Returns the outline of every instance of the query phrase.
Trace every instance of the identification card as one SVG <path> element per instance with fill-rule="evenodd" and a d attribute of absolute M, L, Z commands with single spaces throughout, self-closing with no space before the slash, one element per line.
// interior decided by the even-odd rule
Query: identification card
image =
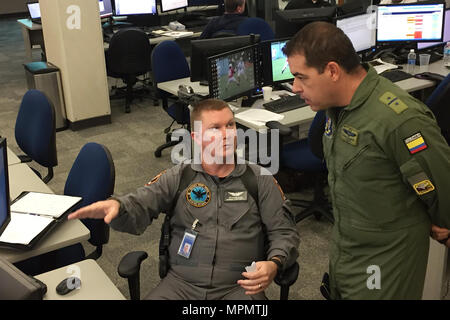
<path fill-rule="evenodd" d="M 191 253 L 198 233 L 192 230 L 190 230 L 186 229 L 181 243 L 178 252 L 178 254 L 188 259 L 189 259 Z"/>

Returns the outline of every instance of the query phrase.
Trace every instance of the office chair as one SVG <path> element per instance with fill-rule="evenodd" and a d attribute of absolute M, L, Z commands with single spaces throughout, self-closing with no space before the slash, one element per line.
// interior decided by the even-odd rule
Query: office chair
<path fill-rule="evenodd" d="M 178 79 L 190 77 L 190 68 L 182 50 L 176 42 L 168 40 L 160 43 L 153 49 L 152 56 L 152 63 L 153 77 L 156 84 L 159 83 Z M 169 127 L 164 130 L 166 134 L 166 143 L 157 148 L 155 152 L 156 157 L 160 158 L 163 150 L 179 143 L 181 141 L 171 141 L 171 128 L 174 122 L 189 128 L 190 120 L 190 112 L 187 104 L 179 101 L 177 101 L 169 106 L 168 98 L 172 95 L 168 93 L 158 89 L 159 96 L 161 96 L 163 108 L 173 120 Z"/>
<path fill-rule="evenodd" d="M 98 201 L 105 200 L 113 194 L 115 182 L 115 169 L 113 160 L 109 151 L 105 146 L 95 143 L 88 143 L 83 146 L 73 164 L 66 181 L 64 189 L 64 195 L 78 196 L 82 197 L 82 201 L 73 210 L 83 207 Z M 90 230 L 90 237 L 89 242 L 96 247 L 95 251 L 86 256 L 83 246 L 79 243 L 44 254 L 16 263 L 16 267 L 28 274 L 35 275 L 78 262 L 85 259 L 96 259 L 100 257 L 102 253 L 102 246 L 108 242 L 109 238 L 109 225 L 105 224 L 103 220 L 89 219 L 81 219 L 80 221 Z"/>
<path fill-rule="evenodd" d="M 272 40 L 276 37 L 270 25 L 266 21 L 261 18 L 255 17 L 251 17 L 242 21 L 239 25 L 237 29 L 237 34 L 239 35 L 260 34 L 261 41 Z"/>
<path fill-rule="evenodd" d="M 438 125 L 441 129 L 442 134 L 450 146 L 450 109 L 449 105 L 450 97 L 450 74 L 444 78 L 428 98 L 425 103 L 430 109 L 434 114 L 437 120 Z"/>
<path fill-rule="evenodd" d="M 138 82 L 138 76 L 144 75 L 151 70 L 151 46 L 148 37 L 145 32 L 140 29 L 134 28 L 128 28 L 120 30 L 113 35 L 109 43 L 109 49 L 105 52 L 106 67 L 108 76 L 122 79 L 126 85 L 124 96 L 126 100 L 125 105 L 125 112 L 128 113 L 131 111 L 130 105 L 135 97 L 133 90 L 133 86 Z"/>
<path fill-rule="evenodd" d="M 118 272 L 121 277 L 129 279 L 128 280 L 130 295 L 131 300 L 140 300 L 140 268 L 141 264 L 149 255 L 143 251 L 134 251 L 126 254 L 121 260 L 118 267 Z M 291 267 L 287 269 L 282 273 L 277 275 L 274 280 L 275 283 L 280 286 L 280 300 L 287 300 L 288 298 L 290 286 L 294 284 L 298 277 L 299 269 L 299 265 L 296 261 Z"/>
<path fill-rule="evenodd" d="M 300 172 L 313 174 L 314 178 L 314 193 L 313 200 L 309 201 L 297 199 L 291 199 L 292 205 L 305 208 L 295 216 L 296 223 L 312 215 L 319 219 L 323 217 L 334 223 L 331 206 L 323 190 L 327 184 L 327 170 L 323 159 L 322 140 L 325 123 L 325 111 L 318 111 L 310 127 L 307 139 L 299 140 L 283 145 L 281 138 L 280 147 L 280 158 L 281 168 L 286 168 Z M 275 121 L 271 121 L 265 124 L 272 129 L 278 129 L 286 127 Z M 286 136 L 289 131 L 285 129 L 279 133 L 281 137 Z"/>
<path fill-rule="evenodd" d="M 15 135 L 16 141 L 19 147 L 26 155 L 19 155 L 20 162 L 29 162 L 34 161 L 42 166 L 46 167 L 48 171 L 47 175 L 43 178 L 37 170 L 33 170 L 46 184 L 52 179 L 54 174 L 53 169 L 57 164 L 56 137 L 55 110 L 52 103 L 43 92 L 34 89 L 26 92 L 22 100 L 17 117 L 15 127 Z"/>

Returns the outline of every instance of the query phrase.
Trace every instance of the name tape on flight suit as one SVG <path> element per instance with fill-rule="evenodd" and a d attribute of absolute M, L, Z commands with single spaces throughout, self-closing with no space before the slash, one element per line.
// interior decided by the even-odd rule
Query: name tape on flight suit
<path fill-rule="evenodd" d="M 423 195 L 435 190 L 435 188 L 428 176 L 423 172 L 420 173 L 415 175 L 407 179 L 415 191 L 417 195 Z"/>
<path fill-rule="evenodd" d="M 189 203 L 193 206 L 198 208 L 206 206 L 210 201 L 211 199 L 211 193 L 209 189 L 205 184 L 201 183 L 194 183 L 189 186 L 186 191 L 186 198 Z"/>
<path fill-rule="evenodd" d="M 384 104 L 385 104 L 398 114 L 402 113 L 402 112 L 408 108 L 408 106 L 391 92 L 386 92 L 378 99 Z"/>
<path fill-rule="evenodd" d="M 428 147 L 423 137 L 420 132 L 419 132 L 403 140 L 410 153 L 411 154 L 415 154 L 428 148 Z"/>
<path fill-rule="evenodd" d="M 225 193 L 224 202 L 247 202 L 247 191 L 226 191 Z"/>

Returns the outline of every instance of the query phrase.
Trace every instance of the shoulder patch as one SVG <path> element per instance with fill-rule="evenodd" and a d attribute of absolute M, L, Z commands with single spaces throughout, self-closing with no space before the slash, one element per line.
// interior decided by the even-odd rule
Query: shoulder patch
<path fill-rule="evenodd" d="M 408 180 L 410 184 L 413 188 L 417 195 L 421 196 L 435 190 L 435 188 L 431 180 L 424 172 L 420 172 L 420 173 L 408 178 Z"/>
<path fill-rule="evenodd" d="M 379 101 L 391 108 L 392 110 L 398 114 L 402 113 L 404 110 L 408 109 L 408 106 L 394 94 L 390 92 L 385 92 L 384 94 L 380 96 Z"/>
<path fill-rule="evenodd" d="M 165 170 L 164 170 L 157 175 L 150 181 L 145 185 L 148 186 L 152 184 L 157 182 L 162 175 L 167 171 Z"/>
<path fill-rule="evenodd" d="M 418 132 L 411 136 L 404 139 L 404 142 L 410 154 L 415 154 L 428 148 L 428 147 L 423 137 L 420 132 Z"/>

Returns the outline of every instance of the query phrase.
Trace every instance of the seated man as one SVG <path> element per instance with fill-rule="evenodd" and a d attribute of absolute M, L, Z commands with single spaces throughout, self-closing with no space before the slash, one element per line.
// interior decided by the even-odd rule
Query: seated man
<path fill-rule="evenodd" d="M 236 34 L 238 26 L 241 22 L 247 18 L 243 14 L 245 10 L 245 0 L 225 0 L 225 13 L 221 16 L 213 19 L 208 23 L 200 36 L 200 39 L 205 39 L 214 37 L 215 34 L 219 32 L 226 32 L 232 34 Z"/>
<path fill-rule="evenodd" d="M 180 164 L 159 174 L 144 187 L 139 188 L 135 193 L 95 203 L 71 214 L 68 218 L 93 218 L 102 219 L 116 230 L 140 235 L 162 211 L 170 215 L 169 271 L 158 286 L 146 298 L 151 299 L 265 299 L 264 290 L 270 285 L 278 271 L 290 267 L 298 257 L 299 237 L 284 194 L 274 178 L 265 170 L 257 165 L 244 163 L 235 158 L 236 140 L 236 125 L 232 111 L 226 103 L 220 100 L 209 99 L 200 102 L 193 107 L 191 118 L 193 129 L 191 135 L 202 154 L 194 157 L 193 164 Z M 183 190 L 179 189 L 183 174 L 188 169 L 194 174 Z M 256 193 L 247 189 L 245 179 L 250 174 L 257 188 Z M 256 260 L 256 272 L 243 271 Z M 257 202 L 251 194 L 256 194 Z"/>

